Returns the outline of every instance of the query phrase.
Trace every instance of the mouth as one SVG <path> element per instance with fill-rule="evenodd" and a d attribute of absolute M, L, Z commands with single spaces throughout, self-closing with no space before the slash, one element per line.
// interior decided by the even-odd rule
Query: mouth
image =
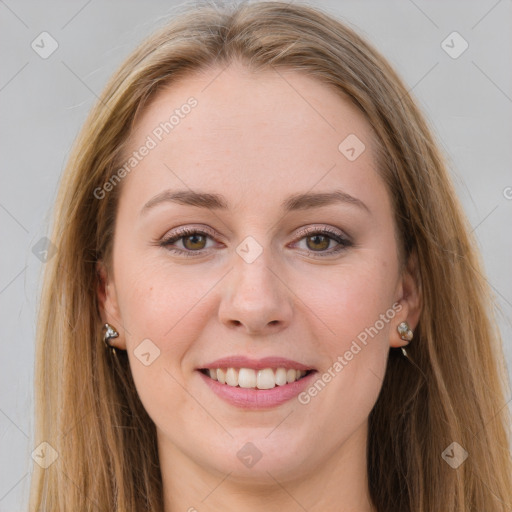
<path fill-rule="evenodd" d="M 274 368 L 270 367 L 258 369 L 248 368 L 243 367 L 239 368 L 233 367 L 206 368 L 198 369 L 201 373 L 210 379 L 223 385 L 238 388 L 261 390 L 267 390 L 292 384 L 305 378 L 316 370 L 310 369 L 287 368 L 281 367 Z"/>
<path fill-rule="evenodd" d="M 198 373 L 206 386 L 218 397 L 222 400 L 237 408 L 257 410 L 266 409 L 277 407 L 297 397 L 315 379 L 316 369 L 299 362 L 285 358 L 272 356 L 259 359 L 250 358 L 244 355 L 233 355 L 205 363 L 198 368 Z"/>

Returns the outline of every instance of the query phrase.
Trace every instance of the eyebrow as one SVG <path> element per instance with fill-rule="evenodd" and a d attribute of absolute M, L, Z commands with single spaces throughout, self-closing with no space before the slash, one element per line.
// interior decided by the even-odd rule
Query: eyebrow
<path fill-rule="evenodd" d="M 229 206 L 225 197 L 219 194 L 197 192 L 188 190 L 177 191 L 169 190 L 165 190 L 148 201 L 143 207 L 141 211 L 141 215 L 160 204 L 169 202 L 192 206 L 217 210 L 229 210 Z M 369 208 L 360 200 L 341 190 L 336 190 L 331 192 L 311 193 L 299 193 L 290 196 L 282 202 L 281 207 L 285 212 L 310 209 L 338 203 L 342 203 L 353 205 L 370 213 Z"/>

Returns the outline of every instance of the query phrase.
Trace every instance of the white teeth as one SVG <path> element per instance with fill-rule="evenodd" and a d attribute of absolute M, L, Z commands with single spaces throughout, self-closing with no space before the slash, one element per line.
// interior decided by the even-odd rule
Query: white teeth
<path fill-rule="evenodd" d="M 285 368 L 278 368 L 276 371 L 275 377 L 275 381 L 276 385 L 281 386 L 286 384 L 287 382 L 287 372 Z"/>
<path fill-rule="evenodd" d="M 238 386 L 242 388 L 272 389 L 277 386 L 282 386 L 296 381 L 305 376 L 307 372 L 303 370 L 287 369 L 281 367 L 276 369 L 268 368 L 257 370 L 246 368 L 231 368 L 226 369 L 218 368 L 211 368 L 207 370 L 207 374 L 214 380 L 216 380 L 220 383 L 234 387 Z"/>
<path fill-rule="evenodd" d="M 271 369 L 264 369 L 258 371 L 257 380 L 257 389 L 269 389 L 274 388 L 276 384 L 275 379 L 274 371 Z"/>
<path fill-rule="evenodd" d="M 226 384 L 233 387 L 238 385 L 238 372 L 236 369 L 232 368 L 228 368 L 226 372 Z"/>
<path fill-rule="evenodd" d="M 296 370 L 294 369 L 288 369 L 287 372 L 286 377 L 287 375 L 287 382 L 290 383 L 295 381 L 297 376 L 296 374 Z"/>
<path fill-rule="evenodd" d="M 256 387 L 257 383 L 256 371 L 252 369 L 245 368 L 241 368 L 239 372 L 238 381 L 238 385 L 243 388 L 252 388 Z"/>

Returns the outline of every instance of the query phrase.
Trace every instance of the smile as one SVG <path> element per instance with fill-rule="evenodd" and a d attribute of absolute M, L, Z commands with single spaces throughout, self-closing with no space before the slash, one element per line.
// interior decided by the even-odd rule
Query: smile
<path fill-rule="evenodd" d="M 276 368 L 266 368 L 257 370 L 250 368 L 230 368 L 217 368 L 201 369 L 200 371 L 211 379 L 228 386 L 250 389 L 268 390 L 279 386 L 283 386 L 300 380 L 314 370 L 304 370 L 280 367 Z"/>
<path fill-rule="evenodd" d="M 261 410 L 279 406 L 297 397 L 314 379 L 318 371 L 311 366 L 282 357 L 267 357 L 260 359 L 254 359 L 241 355 L 233 355 L 203 364 L 197 368 L 199 376 L 214 395 L 232 406 L 243 409 Z"/>

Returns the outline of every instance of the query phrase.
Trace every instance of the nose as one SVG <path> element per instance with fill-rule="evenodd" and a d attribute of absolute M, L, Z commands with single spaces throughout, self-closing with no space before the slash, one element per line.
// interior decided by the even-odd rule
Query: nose
<path fill-rule="evenodd" d="M 234 268 L 225 282 L 219 309 L 219 320 L 230 329 L 236 329 L 247 334 L 258 335 L 273 334 L 285 328 L 290 324 L 293 312 L 293 294 L 286 285 L 286 280 L 276 264 L 272 264 L 272 256 L 270 250 L 264 250 L 257 259 L 249 263 L 235 253 Z"/>

